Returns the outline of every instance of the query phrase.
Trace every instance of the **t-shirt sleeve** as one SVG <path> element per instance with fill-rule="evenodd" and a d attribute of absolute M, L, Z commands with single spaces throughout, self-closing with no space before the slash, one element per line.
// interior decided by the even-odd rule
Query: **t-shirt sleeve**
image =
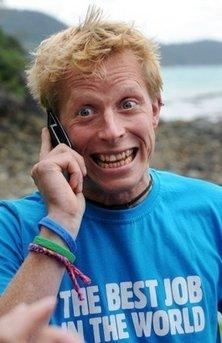
<path fill-rule="evenodd" d="M 16 209 L 12 204 L 5 202 L 0 202 L 0 294 L 2 294 L 24 260 L 22 244 L 22 233 L 19 218 L 17 214 Z"/>

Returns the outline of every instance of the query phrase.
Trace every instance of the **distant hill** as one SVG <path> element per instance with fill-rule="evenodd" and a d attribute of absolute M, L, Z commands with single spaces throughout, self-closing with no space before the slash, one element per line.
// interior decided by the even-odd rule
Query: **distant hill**
<path fill-rule="evenodd" d="M 46 38 L 50 35 L 61 30 L 65 29 L 67 26 L 50 16 L 39 12 L 34 11 L 24 10 L 9 9 L 4 7 L 0 7 L 0 25 L 7 33 L 16 37 L 22 44 L 27 50 L 33 50 L 42 40 Z"/>
<path fill-rule="evenodd" d="M 161 45 L 162 61 L 164 65 L 207 65 L 211 64 L 215 65 L 218 64 L 222 64 L 222 42 L 215 41 L 209 40 L 205 40 L 203 41 L 186 43 L 165 45 Z"/>
<path fill-rule="evenodd" d="M 41 41 L 50 35 L 67 27 L 65 24 L 50 16 L 42 13 L 33 11 L 9 9 L 4 7 L 0 7 L 0 25 L 7 33 L 16 37 L 27 50 L 31 50 L 37 46 Z M 162 65 L 191 65 L 222 64 L 222 42 L 221 42 L 207 40 L 205 41 L 177 44 L 161 45 Z"/>

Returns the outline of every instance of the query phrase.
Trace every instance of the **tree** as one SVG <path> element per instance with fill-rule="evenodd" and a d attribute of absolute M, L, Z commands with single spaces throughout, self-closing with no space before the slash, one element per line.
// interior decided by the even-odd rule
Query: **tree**
<path fill-rule="evenodd" d="M 7 35 L 0 27 L 0 85 L 4 87 L 8 92 L 12 92 L 17 97 L 23 98 L 25 94 L 24 69 L 27 61 L 25 53 L 22 47 L 18 41 L 14 37 Z"/>

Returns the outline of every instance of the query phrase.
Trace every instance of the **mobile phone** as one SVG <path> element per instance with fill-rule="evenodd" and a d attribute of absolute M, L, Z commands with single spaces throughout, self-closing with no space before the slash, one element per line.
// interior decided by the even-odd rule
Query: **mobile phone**
<path fill-rule="evenodd" d="M 49 130 L 51 139 L 51 143 L 53 147 L 53 148 L 59 144 L 62 143 L 66 144 L 68 146 L 73 149 L 73 146 L 68 136 L 68 135 L 60 122 L 57 116 L 53 113 L 51 109 L 48 109 L 47 112 L 47 126 Z"/>

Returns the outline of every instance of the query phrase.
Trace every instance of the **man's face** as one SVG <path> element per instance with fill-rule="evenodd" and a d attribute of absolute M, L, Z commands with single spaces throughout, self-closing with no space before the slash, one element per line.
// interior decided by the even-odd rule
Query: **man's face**
<path fill-rule="evenodd" d="M 146 188 L 150 178 L 147 173 L 150 157 L 154 149 L 155 139 L 154 130 L 158 124 L 159 112 L 160 108 L 157 100 L 152 101 L 149 96 L 141 67 L 131 50 L 108 57 L 104 64 L 103 77 L 89 76 L 84 76 L 75 71 L 70 72 L 70 78 L 61 83 L 60 92 L 61 96 L 59 108 L 59 115 L 62 123 L 66 129 L 75 149 L 83 156 L 87 170 L 87 176 L 84 182 L 85 193 L 95 200 L 100 199 L 102 194 L 107 194 L 114 197 L 121 193 L 125 195 L 126 201 L 130 201 Z"/>

